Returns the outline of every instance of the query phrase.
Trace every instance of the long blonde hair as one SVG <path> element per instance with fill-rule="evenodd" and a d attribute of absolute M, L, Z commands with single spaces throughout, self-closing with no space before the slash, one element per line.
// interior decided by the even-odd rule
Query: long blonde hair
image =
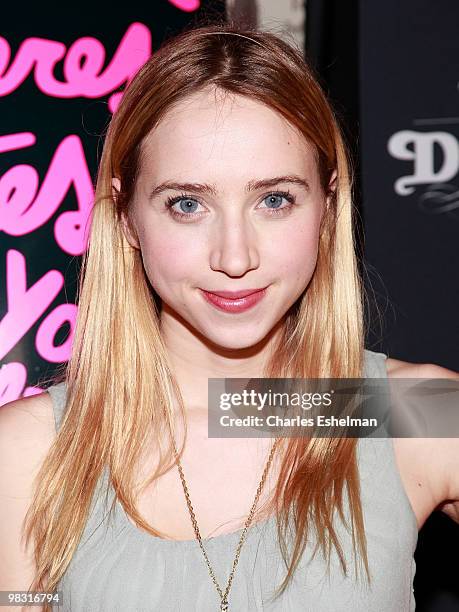
<path fill-rule="evenodd" d="M 277 111 L 301 132 L 314 149 L 323 193 L 330 197 L 321 227 L 316 268 L 307 289 L 285 316 L 280 339 L 265 372 L 265 377 L 362 377 L 364 349 L 363 287 L 358 272 L 355 245 L 350 163 L 338 121 L 302 52 L 275 34 L 229 24 L 196 26 L 167 41 L 143 66 L 128 87 L 108 129 L 98 174 L 88 247 L 84 258 L 79 289 L 79 307 L 72 354 L 66 368 L 67 406 L 63 424 L 38 474 L 34 498 L 26 518 L 26 538 L 33 537 L 37 571 L 32 590 L 53 590 L 61 579 L 76 549 L 88 516 L 91 499 L 104 466 L 108 466 L 116 496 L 137 525 L 155 535 L 135 508 L 135 469 L 151 430 L 162 460 L 149 482 L 173 467 L 175 460 L 166 424 L 175 394 L 185 421 L 183 400 L 170 368 L 159 326 L 160 303 L 144 272 L 140 251 L 128 245 L 120 224 L 122 212 L 128 213 L 139 165 L 142 140 L 176 104 L 207 86 L 254 99 Z M 331 547 L 337 551 L 344 574 L 349 570 L 332 520 L 337 510 L 344 523 L 343 496 L 347 492 L 354 558 L 363 564 L 369 576 L 356 453 L 356 440 L 351 438 L 284 438 L 283 459 L 272 504 L 276 510 L 279 544 L 288 570 L 278 592 L 282 594 L 293 574 L 314 527 L 317 539 L 315 551 L 321 548 L 330 564 Z M 296 533 L 293 548 L 289 552 L 285 537 L 292 520 Z M 120 178 L 120 192 L 112 194 L 112 177 Z M 329 183 L 334 169 L 337 173 L 336 189 L 330 192 Z"/>

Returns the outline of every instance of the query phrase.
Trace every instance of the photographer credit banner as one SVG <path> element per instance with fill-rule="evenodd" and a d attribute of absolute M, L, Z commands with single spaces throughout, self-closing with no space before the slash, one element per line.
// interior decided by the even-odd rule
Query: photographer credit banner
<path fill-rule="evenodd" d="M 208 438 L 246 437 L 363 438 L 369 437 L 384 438 L 459 438 L 459 420 L 456 415 L 459 404 L 459 381 L 454 379 L 416 378 L 364 378 L 238 378 L 208 379 Z"/>

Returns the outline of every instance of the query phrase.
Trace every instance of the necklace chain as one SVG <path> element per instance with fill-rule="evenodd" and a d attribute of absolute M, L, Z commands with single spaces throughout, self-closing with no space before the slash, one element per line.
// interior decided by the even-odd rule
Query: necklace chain
<path fill-rule="evenodd" d="M 204 547 L 192 504 L 181 464 L 178 457 L 178 453 L 171 430 L 172 441 L 174 449 L 176 461 L 184 492 L 188 508 L 194 531 L 208 568 L 210 576 L 220 596 L 221 600 L 220 612 L 228 612 L 228 596 L 232 583 L 236 567 L 238 563 L 241 549 L 245 540 L 247 531 L 252 521 L 255 510 L 257 504 L 267 476 L 279 439 L 276 439 L 272 447 L 261 479 L 257 489 L 256 495 L 241 535 L 237 548 L 231 571 L 225 591 L 223 592 L 216 578 Z"/>

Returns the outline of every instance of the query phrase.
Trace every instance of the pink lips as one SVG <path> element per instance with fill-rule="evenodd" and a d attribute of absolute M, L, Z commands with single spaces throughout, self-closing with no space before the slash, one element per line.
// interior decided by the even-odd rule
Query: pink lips
<path fill-rule="evenodd" d="M 237 292 L 225 291 L 220 291 L 216 293 L 200 290 L 206 300 L 218 309 L 228 312 L 236 313 L 245 311 L 257 304 L 264 296 L 267 288 L 266 287 L 262 289 L 251 289 Z"/>

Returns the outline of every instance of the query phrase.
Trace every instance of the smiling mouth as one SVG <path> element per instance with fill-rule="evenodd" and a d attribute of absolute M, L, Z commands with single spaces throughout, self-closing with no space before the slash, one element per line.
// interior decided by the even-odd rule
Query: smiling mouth
<path fill-rule="evenodd" d="M 218 291 L 202 290 L 204 291 L 223 298 L 228 299 L 234 300 L 239 299 L 264 290 L 266 287 L 262 288 L 258 288 L 236 291 Z"/>
<path fill-rule="evenodd" d="M 200 291 L 207 302 L 219 310 L 231 313 L 238 313 L 243 312 L 253 307 L 261 301 L 265 295 L 267 287 L 262 289 L 248 290 L 244 292 L 219 292 L 219 294 L 200 289 Z M 222 296 L 222 293 L 236 295 L 239 297 L 230 297 Z M 245 292 L 245 296 L 241 294 Z"/>

